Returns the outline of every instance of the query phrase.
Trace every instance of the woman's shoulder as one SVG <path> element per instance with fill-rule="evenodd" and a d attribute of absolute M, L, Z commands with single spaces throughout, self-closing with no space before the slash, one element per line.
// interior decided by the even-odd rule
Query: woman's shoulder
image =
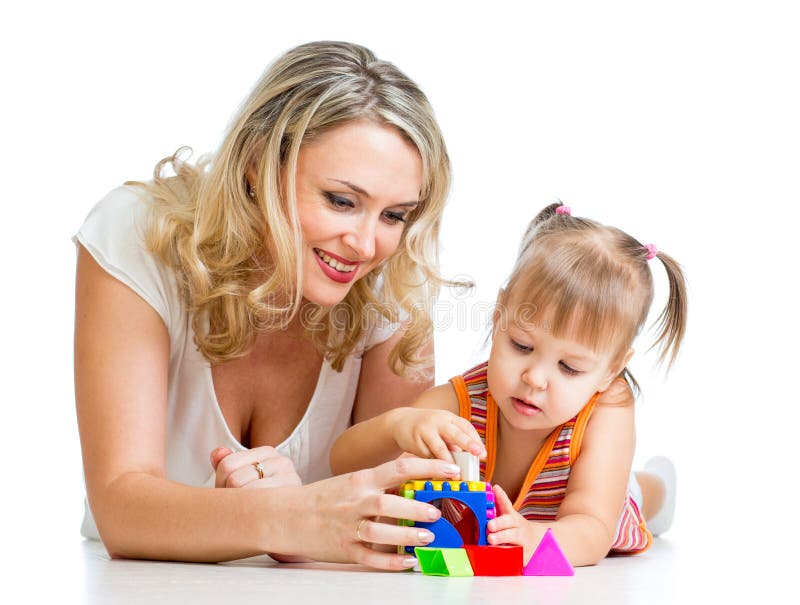
<path fill-rule="evenodd" d="M 138 239 L 143 245 L 150 198 L 145 191 L 132 186 L 121 186 L 112 190 L 97 202 L 86 217 L 75 237 L 79 240 L 110 240 L 124 242 L 128 247 Z"/>
<path fill-rule="evenodd" d="M 153 307 L 161 316 L 168 329 L 179 316 L 181 306 L 175 277 L 171 269 L 149 251 L 146 244 L 146 232 L 149 218 L 150 198 L 144 190 L 134 186 L 123 186 L 110 191 L 94 206 L 72 239 L 75 244 L 84 247 L 105 271 L 129 287 Z"/>

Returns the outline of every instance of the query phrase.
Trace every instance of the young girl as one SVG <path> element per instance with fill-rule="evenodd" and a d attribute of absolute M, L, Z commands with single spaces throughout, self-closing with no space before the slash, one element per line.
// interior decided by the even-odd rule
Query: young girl
<path fill-rule="evenodd" d="M 488 524 L 489 544 L 521 544 L 527 562 L 547 529 L 551 528 L 572 565 L 593 565 L 610 552 L 632 554 L 644 551 L 652 543 L 652 534 L 667 530 L 674 505 L 674 470 L 664 458 L 653 463 L 653 473 L 639 473 L 640 482 L 630 473 L 635 441 L 633 402 L 626 384 L 638 388 L 625 366 L 633 354 L 632 343 L 644 324 L 653 299 L 653 281 L 649 262 L 660 259 L 669 279 L 669 297 L 658 319 L 659 361 L 674 361 L 684 333 L 686 317 L 686 291 L 681 268 L 671 257 L 613 227 L 571 215 L 569 208 L 556 203 L 544 209 L 532 222 L 523 239 L 518 259 L 505 288 L 500 292 L 493 318 L 492 347 L 488 361 L 423 394 L 411 407 L 398 408 L 350 428 L 336 441 L 331 454 L 332 469 L 338 473 L 377 464 L 402 452 L 451 460 L 449 449 L 464 449 L 481 457 L 481 479 L 494 484 L 498 516 Z M 652 532 L 644 523 L 657 512 Z"/>

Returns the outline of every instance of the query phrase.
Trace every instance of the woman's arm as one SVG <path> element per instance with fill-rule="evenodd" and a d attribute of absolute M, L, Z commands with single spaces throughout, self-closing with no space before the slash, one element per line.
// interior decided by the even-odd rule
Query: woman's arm
<path fill-rule="evenodd" d="M 356 538 L 356 527 L 363 518 L 379 515 L 425 521 L 439 514 L 434 507 L 381 493 L 384 489 L 411 478 L 429 475 L 455 477 L 457 471 L 438 461 L 400 460 L 380 467 L 306 486 L 246 490 L 191 487 L 165 479 L 165 453 L 169 338 L 160 316 L 138 295 L 105 272 L 83 248 L 79 249 L 76 294 L 75 371 L 77 410 L 88 498 L 100 535 L 111 556 L 182 561 L 223 561 L 269 552 L 303 555 L 321 560 L 354 561 L 387 569 L 409 567 L 404 556 L 373 551 Z M 363 524 L 362 537 L 376 543 L 423 545 L 415 529 L 369 522 Z"/>
<path fill-rule="evenodd" d="M 366 351 L 363 356 L 358 386 L 352 414 L 353 425 L 398 407 L 410 405 L 416 398 L 433 385 L 433 367 L 430 368 L 431 377 L 417 380 L 412 380 L 398 376 L 392 371 L 389 365 L 390 354 L 403 335 L 403 330 L 398 330 L 390 338 Z M 431 341 L 419 352 L 424 356 L 433 356 L 433 342 Z"/>
<path fill-rule="evenodd" d="M 549 526 L 552 530 L 559 544 L 572 565 L 578 566 L 595 564 L 606 556 L 615 538 L 616 526 L 623 507 L 635 445 L 634 405 L 615 406 L 597 405 L 587 426 L 579 456 L 572 467 L 565 497 L 559 509 L 556 521 L 547 523 L 527 521 L 511 507 L 511 502 L 498 486 L 495 490 L 499 516 L 488 523 L 490 544 L 510 543 L 523 545 L 526 563 Z"/>

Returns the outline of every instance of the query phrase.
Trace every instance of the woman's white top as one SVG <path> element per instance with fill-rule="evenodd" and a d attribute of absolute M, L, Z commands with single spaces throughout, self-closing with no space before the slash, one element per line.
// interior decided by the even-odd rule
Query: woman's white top
<path fill-rule="evenodd" d="M 210 365 L 195 345 L 191 317 L 181 300 L 172 270 L 150 254 L 144 246 L 144 229 L 147 223 L 148 204 L 146 194 L 137 188 L 122 187 L 112 191 L 94 207 L 73 240 L 85 248 L 104 270 L 128 286 L 157 311 L 168 330 L 170 345 L 167 418 L 166 475 L 168 479 L 193 486 L 214 487 L 215 475 L 209 460 L 210 452 L 217 447 L 227 447 L 237 452 L 246 449 L 231 433 L 219 408 L 214 389 Z M 364 351 L 390 337 L 399 325 L 386 323 L 371 328 L 353 354 L 347 359 L 342 372 L 336 372 L 327 361 L 323 362 L 315 390 L 304 416 L 292 432 L 276 449 L 281 454 L 291 458 L 304 484 L 331 476 L 328 453 L 334 441 L 349 425 Z M 86 537 L 100 539 L 87 502 L 81 532 Z"/>

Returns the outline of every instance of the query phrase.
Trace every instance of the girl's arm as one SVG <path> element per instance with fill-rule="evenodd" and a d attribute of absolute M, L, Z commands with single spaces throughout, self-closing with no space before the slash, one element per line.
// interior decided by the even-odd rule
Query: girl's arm
<path fill-rule="evenodd" d="M 409 407 L 396 408 L 351 427 L 338 438 L 331 450 L 331 467 L 334 473 L 343 473 L 375 465 L 392 459 L 405 452 L 422 457 L 434 457 L 452 463 L 450 447 L 456 447 L 485 457 L 485 450 L 477 433 L 470 423 L 458 416 L 458 399 L 450 383 L 427 390 Z"/>
<path fill-rule="evenodd" d="M 376 543 L 419 545 L 424 543 L 413 529 L 361 520 L 378 515 L 424 521 L 439 515 L 434 507 L 383 493 L 384 489 L 408 479 L 431 474 L 455 478 L 458 472 L 439 461 L 399 460 L 381 467 L 301 487 L 277 487 L 269 489 L 216 489 L 192 487 L 166 479 L 165 455 L 169 338 L 160 316 L 138 295 L 103 270 L 81 246 L 78 259 L 76 293 L 75 370 L 77 412 L 89 503 L 103 542 L 112 557 L 191 561 L 223 561 L 269 552 L 308 556 L 319 560 L 359 562 L 384 569 L 399 569 L 409 566 L 402 555 L 375 552 L 358 539 L 355 529 L 360 526 L 362 537 Z"/>
<path fill-rule="evenodd" d="M 513 509 L 508 498 L 498 486 L 495 491 L 500 516 L 489 522 L 489 543 L 494 544 L 509 543 L 522 545 L 526 563 L 547 529 L 551 527 L 559 544 L 572 565 L 577 566 L 595 564 L 606 556 L 615 538 L 616 527 L 625 499 L 635 444 L 634 409 L 633 404 L 621 406 L 597 405 L 587 426 L 579 456 L 572 468 L 565 497 L 559 509 L 556 521 L 547 523 L 528 521 Z"/>

